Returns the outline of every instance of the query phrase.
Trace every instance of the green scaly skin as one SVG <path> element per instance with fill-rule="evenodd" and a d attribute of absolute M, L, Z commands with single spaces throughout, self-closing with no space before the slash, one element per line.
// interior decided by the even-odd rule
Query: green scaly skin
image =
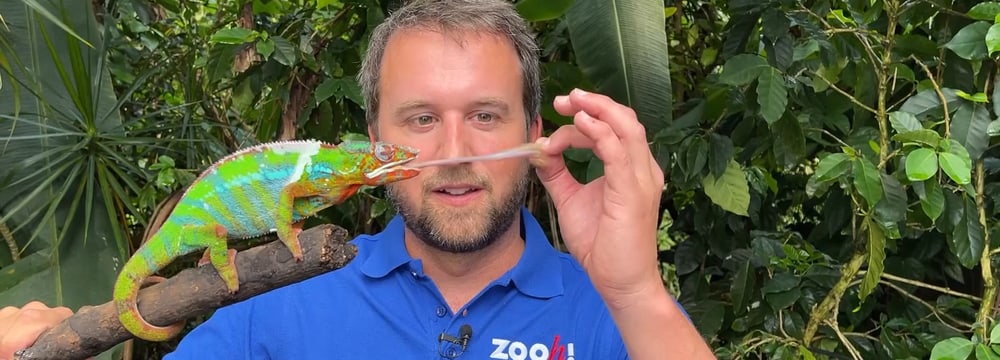
<path fill-rule="evenodd" d="M 206 257 L 218 272 L 232 294 L 238 290 L 238 276 L 234 265 L 235 252 L 228 248 L 228 240 L 254 237 L 275 232 L 297 261 L 302 261 L 302 252 L 298 239 L 303 220 L 326 208 L 340 203 L 352 196 L 363 186 L 378 186 L 414 177 L 420 170 L 399 166 L 416 158 L 417 150 L 393 144 L 364 142 L 344 142 L 336 146 L 312 140 L 267 143 L 238 151 L 218 161 L 201 174 L 189 187 L 162 226 L 126 263 L 116 282 L 113 297 L 121 322 L 126 329 L 137 337 L 150 341 L 164 341 L 176 336 L 184 326 L 183 322 L 164 326 L 149 324 L 140 314 L 136 303 L 139 289 L 143 282 L 178 257 L 204 249 Z"/>

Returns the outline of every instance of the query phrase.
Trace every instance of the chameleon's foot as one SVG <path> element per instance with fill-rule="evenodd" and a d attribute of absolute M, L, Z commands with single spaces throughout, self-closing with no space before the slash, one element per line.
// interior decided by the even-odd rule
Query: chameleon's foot
<path fill-rule="evenodd" d="M 294 199 L 315 195 L 310 190 L 304 188 L 298 184 L 291 184 L 282 189 L 279 195 L 278 210 L 274 220 L 277 227 L 276 231 L 279 239 L 291 253 L 296 262 L 301 262 L 303 258 L 301 247 L 298 238 L 299 233 L 301 233 L 304 220 L 293 222 Z"/>
<path fill-rule="evenodd" d="M 234 249 L 227 249 L 227 258 L 228 266 L 225 270 L 227 271 L 220 272 L 220 275 L 223 279 L 231 295 L 239 290 L 239 284 L 235 264 L 235 259 L 237 251 Z"/>
<path fill-rule="evenodd" d="M 203 265 L 211 263 L 210 256 L 210 249 L 206 249 L 202 256 L 199 260 L 197 264 L 197 266 L 203 266 Z"/>
<path fill-rule="evenodd" d="M 298 239 L 299 234 L 302 232 L 302 228 L 304 221 L 300 221 L 291 224 L 290 226 L 284 229 L 279 229 L 279 240 L 286 245 L 286 247 L 291 253 L 296 262 L 301 262 L 303 259 L 303 255 L 300 243 Z"/>
<path fill-rule="evenodd" d="M 216 269 L 226 285 L 230 293 L 235 293 L 238 289 L 239 286 L 237 276 L 235 271 L 228 271 L 228 268 L 235 269 L 235 263 L 236 249 L 227 249 L 226 255 L 228 266 L 224 267 L 227 269 Z M 212 264 L 211 249 L 206 249 L 206 250 L 202 257 L 198 262 L 198 267 L 207 264 Z"/>

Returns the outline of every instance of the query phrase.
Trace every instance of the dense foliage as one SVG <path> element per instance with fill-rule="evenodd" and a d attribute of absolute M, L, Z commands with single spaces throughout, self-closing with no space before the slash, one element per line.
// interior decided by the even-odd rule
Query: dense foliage
<path fill-rule="evenodd" d="M 1000 103 L 1000 2 L 925 0 L 696 0 L 659 3 L 592 0 L 519 0 L 516 5 L 537 31 L 543 63 L 546 132 L 570 121 L 552 110 L 551 98 L 574 87 L 600 91 L 634 107 L 647 128 L 650 144 L 666 172 L 660 242 L 664 279 L 720 358 L 1000 359 L 996 268 L 999 242 Z M 239 147 L 281 138 L 316 138 L 335 142 L 365 134 L 360 91 L 354 79 L 369 33 L 399 1 L 357 0 L 192 2 L 171 0 L 71 2 L 26 0 L 0 3 L 0 231 L 7 246 L 0 253 L 0 306 L 35 299 L 74 307 L 108 301 L 114 276 L 127 256 L 168 212 L 179 191 L 216 158 Z M 358 234 L 378 231 L 393 212 L 377 188 L 359 195 L 313 222 L 334 222 Z M 601 175 L 600 163 L 587 150 L 566 153 L 577 177 L 587 181 Z M 552 230 L 552 207 L 537 185 L 527 205 Z M 172 344 L 144 344 L 125 356 L 156 358 Z M 177 262 L 177 269 L 192 265 L 193 258 Z"/>

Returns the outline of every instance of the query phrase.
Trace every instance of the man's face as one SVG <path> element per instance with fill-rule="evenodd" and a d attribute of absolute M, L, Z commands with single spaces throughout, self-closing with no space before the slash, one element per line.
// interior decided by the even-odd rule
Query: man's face
<path fill-rule="evenodd" d="M 387 46 L 382 64 L 378 116 L 379 140 L 415 147 L 420 150 L 419 161 L 491 153 L 534 140 L 539 135 L 537 125 L 527 132 L 522 97 L 521 73 L 516 53 L 508 41 L 490 35 L 466 34 L 461 37 L 423 30 L 404 30 L 393 35 Z M 475 251 L 488 245 L 509 229 L 517 215 L 527 188 L 530 166 L 523 158 L 428 168 L 415 178 L 389 185 L 388 192 L 411 231 L 424 242 L 441 250 L 456 252 Z"/>

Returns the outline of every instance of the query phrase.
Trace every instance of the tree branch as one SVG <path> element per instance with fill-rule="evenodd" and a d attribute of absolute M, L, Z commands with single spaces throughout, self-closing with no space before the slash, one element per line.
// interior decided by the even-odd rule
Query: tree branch
<path fill-rule="evenodd" d="M 141 290 L 139 296 L 139 310 L 150 323 L 160 325 L 170 324 L 208 313 L 213 310 L 283 286 L 298 282 L 343 267 L 353 259 L 357 252 L 355 247 L 348 243 L 348 232 L 341 227 L 327 224 L 304 230 L 299 237 L 303 251 L 303 260 L 296 263 L 283 243 L 275 241 L 237 253 L 236 266 L 239 272 L 240 288 L 235 294 L 230 294 L 215 269 L 210 265 L 187 269 L 164 281 Z M 34 345 L 15 354 L 15 360 L 68 359 L 82 359 L 94 356 L 133 336 L 120 325 L 114 303 L 110 301 L 101 305 L 83 307 L 75 314 L 40 336 Z"/>

